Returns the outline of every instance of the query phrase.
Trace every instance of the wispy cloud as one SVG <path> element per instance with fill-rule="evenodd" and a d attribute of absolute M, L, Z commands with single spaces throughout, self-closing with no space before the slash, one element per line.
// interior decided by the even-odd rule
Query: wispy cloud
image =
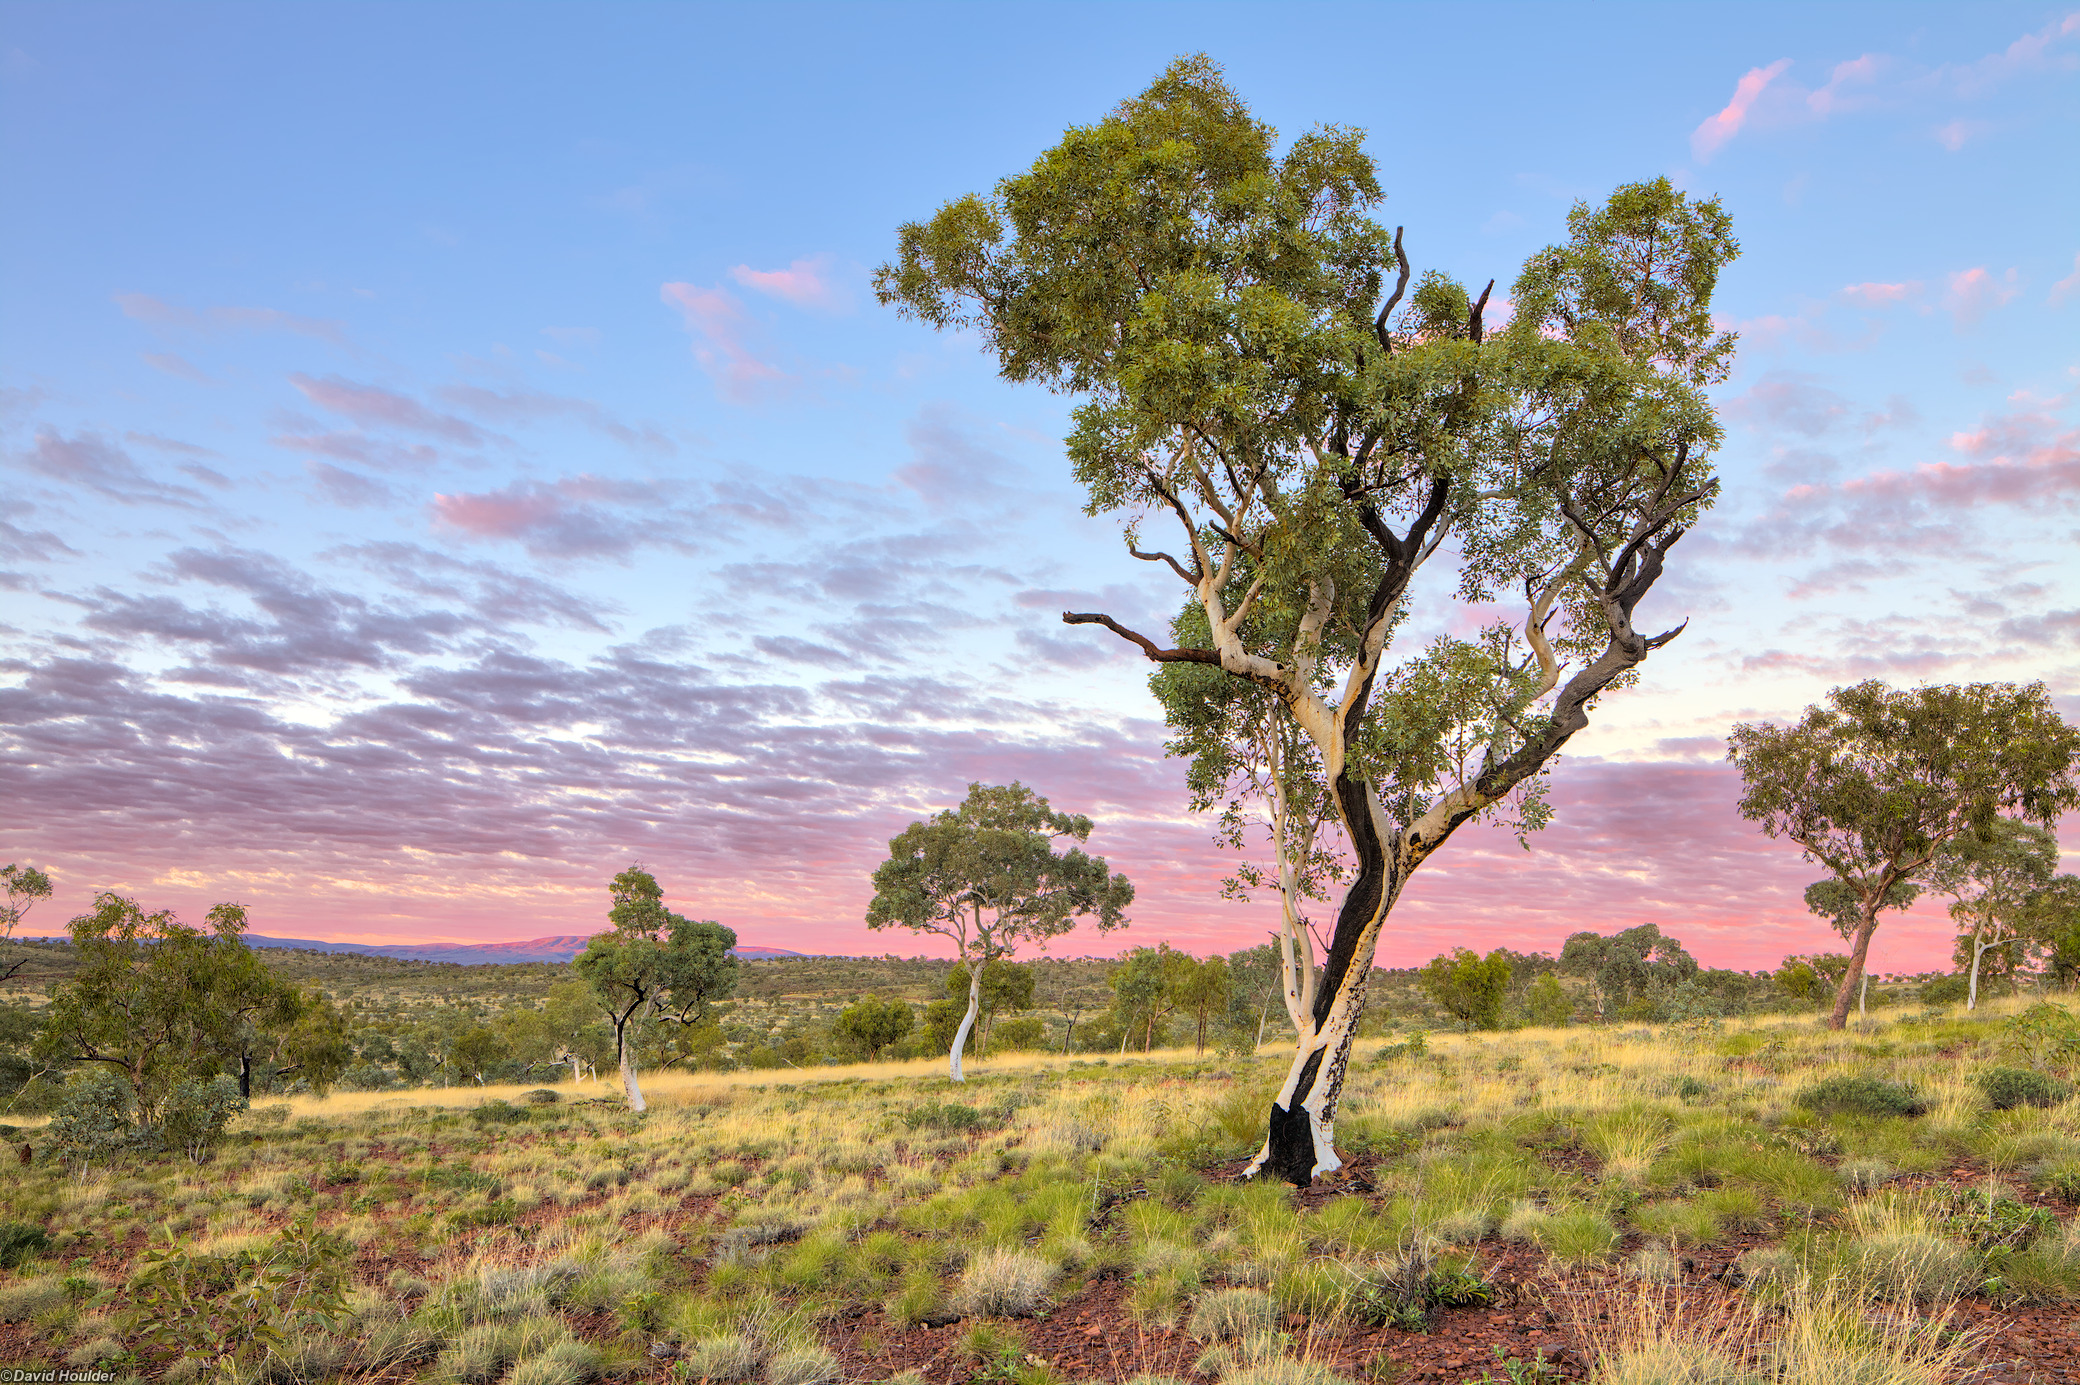
<path fill-rule="evenodd" d="M 18 464 L 36 475 L 85 490 L 125 505 L 152 504 L 194 509 L 204 501 L 202 494 L 188 487 L 164 482 L 148 474 L 123 449 L 94 433 L 83 433 L 69 439 L 56 431 L 39 432 L 31 449 L 18 457 Z"/>
<path fill-rule="evenodd" d="M 335 320 L 311 318 L 272 308 L 220 306 L 197 310 L 166 301 L 149 294 L 127 293 L 115 295 L 114 300 L 126 316 L 152 326 L 175 330 L 212 333 L 232 331 L 285 332 L 314 338 L 342 347 L 349 345 L 345 324 Z"/>
<path fill-rule="evenodd" d="M 2011 301 L 2018 295 L 2017 271 L 2011 267 L 2004 276 L 1997 277 L 1986 267 L 1978 266 L 1950 274 L 1945 304 L 1960 326 L 1974 326 L 1990 311 Z"/>
<path fill-rule="evenodd" d="M 1738 80 L 1732 97 L 1721 110 L 1701 123 L 1690 137 L 1693 154 L 1701 163 L 1707 161 L 1737 135 L 1747 121 L 1752 108 L 1772 82 L 1790 68 L 1792 60 L 1784 57 L 1766 67 L 1751 69 Z"/>
<path fill-rule="evenodd" d="M 661 300 L 678 309 L 687 328 L 695 337 L 694 357 L 715 379 L 725 398 L 745 404 L 793 383 L 794 377 L 759 355 L 748 342 L 753 330 L 739 302 L 722 288 L 706 288 L 683 282 L 668 282 L 660 290 Z"/>
<path fill-rule="evenodd" d="M 360 425 L 422 433 L 466 446 L 482 446 L 488 439 L 475 425 L 453 415 L 435 412 L 417 401 L 396 392 L 332 377 L 320 380 L 300 373 L 288 376 L 290 383 L 314 405 L 349 419 Z"/>
<path fill-rule="evenodd" d="M 812 257 L 794 260 L 785 270 L 758 270 L 746 265 L 738 265 L 731 270 L 731 276 L 739 284 L 754 291 L 784 300 L 798 307 L 827 312 L 841 311 L 850 304 L 833 279 L 833 256 L 820 254 Z"/>
<path fill-rule="evenodd" d="M 2080 252 L 2074 255 L 2074 271 L 2056 282 L 2052 287 L 2047 302 L 2054 305 L 2059 304 L 2080 288 Z"/>

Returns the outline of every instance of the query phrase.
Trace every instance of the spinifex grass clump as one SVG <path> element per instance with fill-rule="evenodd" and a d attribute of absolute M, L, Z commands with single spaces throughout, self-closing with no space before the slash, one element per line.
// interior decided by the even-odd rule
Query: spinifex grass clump
<path fill-rule="evenodd" d="M 1923 1115 L 1931 1109 L 1929 1102 L 1910 1084 L 1860 1074 L 1831 1077 L 1801 1090 L 1794 1099 L 1797 1105 L 1820 1114 L 1848 1113 L 1861 1115 L 1910 1117 Z"/>
<path fill-rule="evenodd" d="M 2074 1092 L 2071 1084 L 2051 1075 L 2030 1069 L 2003 1066 L 1989 1069 L 1979 1074 L 1974 1080 L 1994 1110 L 2008 1110 L 2020 1107 L 2050 1108 L 2066 1101 Z"/>

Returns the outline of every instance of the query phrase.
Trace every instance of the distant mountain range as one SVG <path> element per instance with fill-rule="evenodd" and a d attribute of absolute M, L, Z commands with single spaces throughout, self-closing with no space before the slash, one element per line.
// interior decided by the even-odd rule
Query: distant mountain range
<path fill-rule="evenodd" d="M 275 937 L 247 934 L 244 939 L 252 947 L 352 953 L 412 960 L 465 964 L 505 964 L 538 962 L 565 963 L 584 950 L 588 940 L 585 936 L 558 936 L 519 941 L 474 944 L 438 943 L 377 945 Z M 793 950 L 741 945 L 732 950 L 739 958 L 752 959 L 807 956 Z"/>

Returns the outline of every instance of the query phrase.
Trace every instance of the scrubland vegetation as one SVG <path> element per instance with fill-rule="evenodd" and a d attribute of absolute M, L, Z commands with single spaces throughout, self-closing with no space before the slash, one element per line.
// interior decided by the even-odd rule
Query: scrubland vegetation
<path fill-rule="evenodd" d="M 1232 1385 L 1339 1380 L 1938 1381 L 2071 1356 L 2080 1285 L 2080 1106 L 2066 1080 L 2080 1054 L 2080 1023 L 2069 1006 L 2004 1001 L 1968 1017 L 1897 1007 L 1863 1027 L 1827 1033 L 1810 1017 L 1361 1040 L 1339 1127 L 1348 1173 L 1307 1191 L 1232 1176 L 1258 1145 L 1283 1056 L 1009 1056 L 976 1064 L 958 1087 L 920 1061 L 791 1073 L 660 1073 L 640 1117 L 606 1083 L 310 1095 L 256 1105 L 199 1164 L 176 1152 L 134 1152 L 88 1163 L 36 1154 L 0 1202 L 0 1353 L 12 1360 L 167 1379 L 381 1380 L 568 1385 L 606 1377 L 815 1385 L 847 1379 L 1047 1381 L 1149 1375 Z M 47 1127 L 23 1126 L 7 1138 L 49 1146 Z"/>

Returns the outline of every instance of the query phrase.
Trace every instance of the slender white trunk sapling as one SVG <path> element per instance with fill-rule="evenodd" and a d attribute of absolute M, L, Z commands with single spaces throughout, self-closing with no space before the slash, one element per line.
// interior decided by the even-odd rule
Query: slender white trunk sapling
<path fill-rule="evenodd" d="M 949 1057 L 949 1074 L 952 1081 L 964 1081 L 963 1064 L 963 1050 L 968 1037 L 973 1029 L 979 1012 L 983 973 L 987 959 L 979 959 L 971 963 L 968 1006 L 953 1041 Z"/>

